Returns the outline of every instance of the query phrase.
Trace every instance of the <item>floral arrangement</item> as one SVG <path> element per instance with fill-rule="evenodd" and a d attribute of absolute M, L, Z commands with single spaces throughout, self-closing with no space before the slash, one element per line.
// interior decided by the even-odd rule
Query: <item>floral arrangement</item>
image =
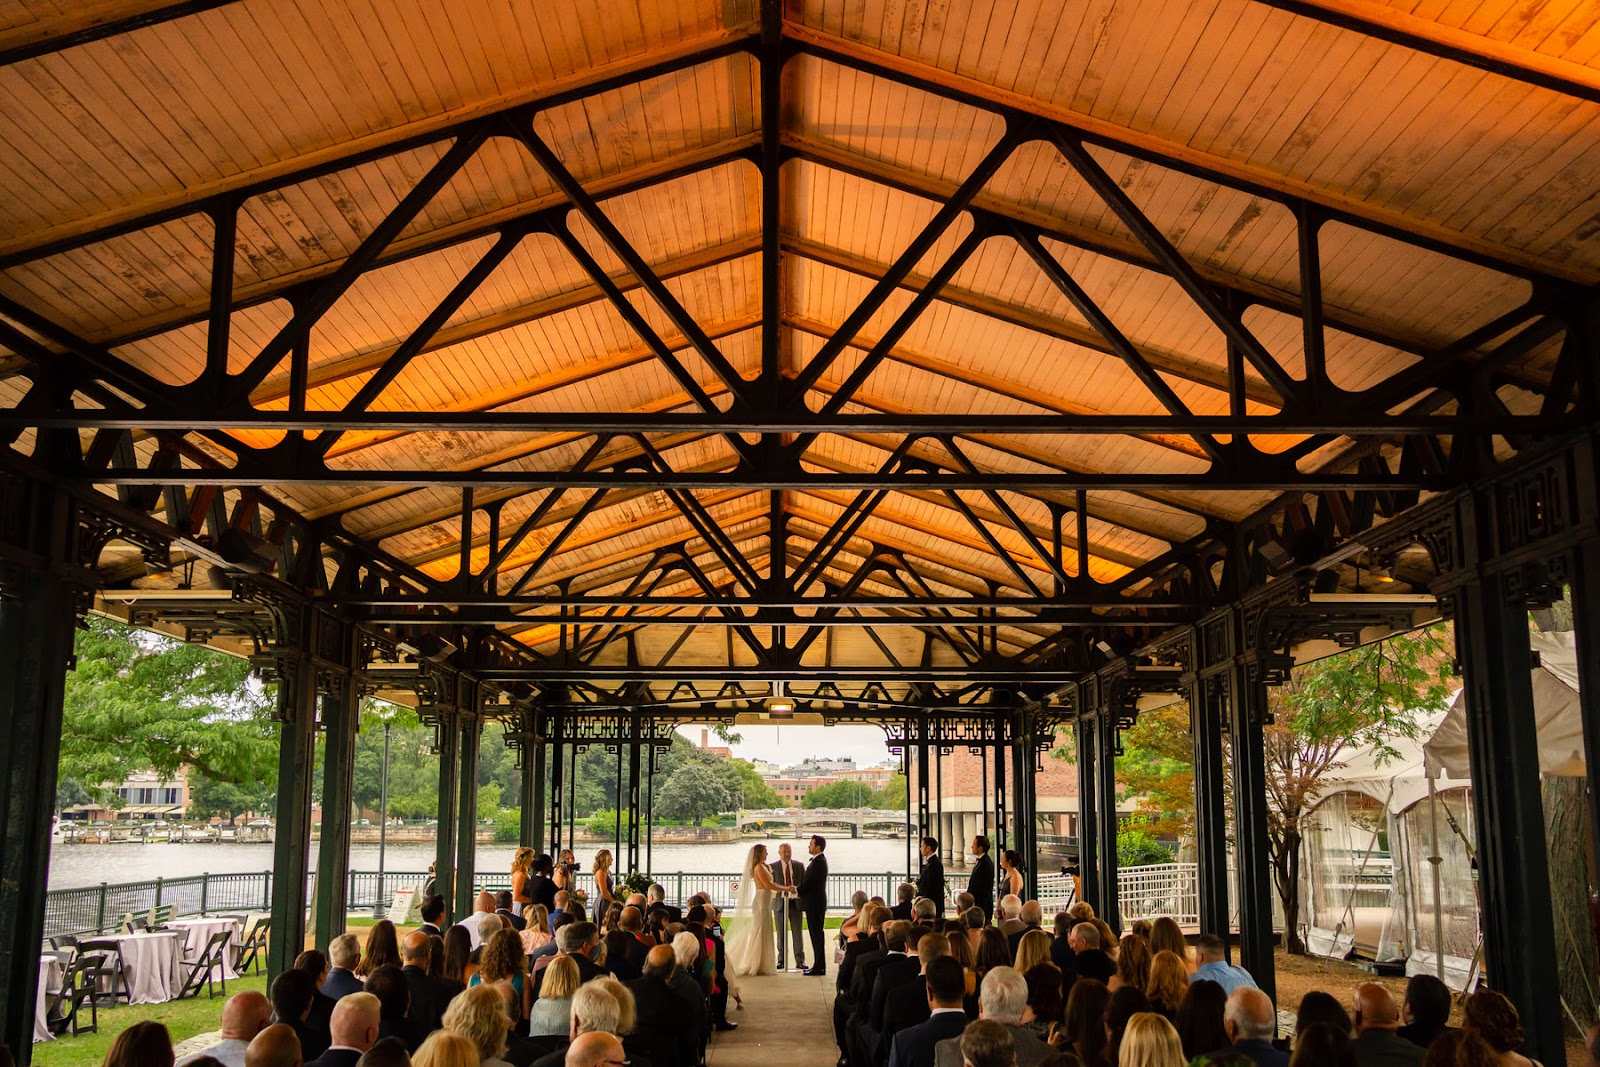
<path fill-rule="evenodd" d="M 620 887 L 630 893 L 647 894 L 648 890 L 652 883 L 652 879 L 650 875 L 644 872 L 636 870 L 631 872 L 621 880 Z"/>

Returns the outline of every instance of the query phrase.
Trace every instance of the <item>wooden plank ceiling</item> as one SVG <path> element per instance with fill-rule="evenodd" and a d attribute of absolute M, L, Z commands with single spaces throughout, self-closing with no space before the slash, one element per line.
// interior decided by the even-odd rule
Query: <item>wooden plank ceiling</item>
<path fill-rule="evenodd" d="M 782 147 L 776 359 L 784 377 L 798 376 L 1007 130 L 1006 111 L 1060 121 L 1090 135 L 1089 154 L 1207 282 L 1253 299 L 1242 320 L 1294 380 L 1306 377 L 1295 197 L 1329 212 L 1319 234 L 1327 374 L 1341 390 L 1362 390 L 1532 299 L 1546 283 L 1590 287 L 1600 279 L 1600 105 L 1587 98 L 1254 0 L 1087 0 L 1005 3 L 790 0 L 781 13 L 788 42 L 778 115 L 763 115 L 755 47 L 649 77 L 652 65 L 760 34 L 757 0 L 500 4 L 463 0 L 243 0 L 50 49 L 51 39 L 160 8 L 5 0 L 0 15 L 0 131 L 0 293 L 172 386 L 194 381 L 206 367 L 214 220 L 184 205 L 239 193 L 228 368 L 245 368 L 292 316 L 292 302 L 338 269 L 451 145 L 427 135 L 520 104 L 542 105 L 532 125 L 744 379 L 762 371 L 763 130 L 775 123 Z M 525 237 L 370 405 L 380 411 L 692 412 L 685 388 L 553 234 Z M 971 255 L 849 399 L 845 413 L 1161 415 L 1169 410 L 1012 236 L 987 230 Z M 986 227 L 1009 219 L 1033 233 L 1195 415 L 1229 414 L 1229 346 L 1224 334 L 1051 142 L 1026 139 L 973 200 Z M 341 409 L 492 245 L 497 227 L 567 199 L 521 143 L 502 135 L 489 139 L 312 329 L 304 408 Z M 939 596 L 1028 589 L 983 533 L 1003 544 L 1033 586 L 1049 589 L 1053 571 L 982 492 L 892 492 L 824 571 L 842 584 L 877 550 L 904 554 Z M 539 563 L 525 590 L 622 591 L 663 547 L 682 544 L 719 586 L 733 578 L 687 517 L 659 491 L 612 490 L 547 552 L 585 497 L 569 492 L 500 567 L 504 587 Z M 1491 0 L 1334 4 L 1326 5 L 1582 85 L 1600 83 L 1600 7 Z M 460 489 L 318 484 L 263 487 L 276 499 L 444 580 L 460 566 Z M 1094 490 L 1087 495 L 1089 576 L 1111 582 L 1208 529 L 1248 519 L 1277 495 L 1255 490 Z M 574 433 L 384 431 L 345 432 L 328 454 L 336 468 L 543 471 L 571 468 L 593 439 Z M 1212 462 L 1192 433 L 1130 435 L 974 434 L 960 447 L 982 471 L 1200 475 Z M 765 575 L 773 506 L 789 516 L 788 567 L 809 553 L 854 493 L 721 488 L 694 494 L 731 543 Z M 980 220 L 963 214 L 811 387 L 809 407 L 825 404 Z M 571 231 L 722 410 L 727 388 L 588 222 L 572 214 Z M 877 471 L 900 441 L 864 433 L 821 435 L 804 456 L 807 471 Z M 735 450 L 714 433 L 651 434 L 651 444 L 675 470 L 730 471 Z M 1524 354 L 1498 395 L 1511 413 L 1537 412 L 1558 345 Z M 999 497 L 1043 540 L 1072 493 L 1004 492 Z M 546 502 L 547 490 L 482 489 L 508 531 Z M 292 407 L 288 354 L 250 395 L 262 411 Z M 856 630 L 829 641 L 827 655 L 882 663 L 883 649 Z M 1280 396 L 1252 368 L 1240 385 L 1244 411 L 1275 412 Z M 675 662 L 721 662 L 726 633 L 694 633 Z M 560 631 L 547 625 L 506 627 L 520 641 L 548 653 Z M 998 648 L 1015 653 L 1053 630 L 1001 627 Z M 647 661 L 674 643 L 682 627 L 641 632 Z M 477 571 L 494 551 L 481 520 L 467 558 Z M 1299 435 L 1263 435 L 1253 442 L 1268 454 L 1300 444 Z M 1301 468 L 1331 462 L 1348 440 L 1310 451 Z M 617 437 L 596 462 L 619 461 L 640 447 Z M 917 640 L 900 627 L 882 636 L 913 659 Z M 695 585 L 680 573 L 653 592 L 688 595 Z M 1063 566 L 1077 575 L 1076 536 L 1069 520 Z M 272 444 L 283 431 L 238 431 L 245 444 Z M 951 464 L 934 442 L 919 442 L 911 454 Z M 189 441 L 230 462 L 215 440 L 191 433 Z M 0 383 L 13 406 L 27 382 Z M 898 593 L 880 574 L 863 591 Z"/>

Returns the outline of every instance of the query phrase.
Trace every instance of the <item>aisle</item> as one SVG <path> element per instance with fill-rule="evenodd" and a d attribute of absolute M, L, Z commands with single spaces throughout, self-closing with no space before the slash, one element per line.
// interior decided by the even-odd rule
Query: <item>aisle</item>
<path fill-rule="evenodd" d="M 729 1011 L 730 1020 L 739 1024 L 736 1031 L 717 1033 L 707 1055 L 708 1067 L 773 1067 L 775 1055 L 781 1056 L 782 1067 L 832 1067 L 839 1059 L 832 1032 L 832 1006 L 835 992 L 833 975 L 809 978 L 797 973 L 738 979 L 738 988 L 744 1000 L 744 1011 Z"/>

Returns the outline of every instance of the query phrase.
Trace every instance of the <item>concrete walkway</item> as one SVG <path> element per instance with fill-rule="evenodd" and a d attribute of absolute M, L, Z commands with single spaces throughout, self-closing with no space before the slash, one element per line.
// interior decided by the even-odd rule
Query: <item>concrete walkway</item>
<path fill-rule="evenodd" d="M 738 1024 L 737 1031 L 715 1033 L 707 1055 L 708 1067 L 831 1067 L 839 1059 L 832 1028 L 832 1007 L 835 993 L 834 976 L 808 977 L 793 972 L 770 976 L 737 978 L 734 985 L 744 1000 L 744 1010 L 735 1010 L 730 1000 L 729 1020 Z"/>

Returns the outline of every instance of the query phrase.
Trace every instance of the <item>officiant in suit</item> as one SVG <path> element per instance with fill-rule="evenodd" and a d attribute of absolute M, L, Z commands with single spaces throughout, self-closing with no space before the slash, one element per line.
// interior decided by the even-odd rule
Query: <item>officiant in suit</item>
<path fill-rule="evenodd" d="M 828 874 L 828 864 L 825 856 L 826 840 L 820 835 L 812 835 L 808 848 L 811 859 L 797 884 L 796 902 L 804 916 L 812 947 L 812 966 L 803 973 L 813 976 L 825 975 L 825 922 L 827 903 L 826 885 Z M 803 963 L 803 959 L 799 959 L 799 942 L 797 937 L 796 942 L 797 961 Z"/>
<path fill-rule="evenodd" d="M 787 946 L 783 928 L 787 925 L 789 934 L 787 941 L 792 943 L 797 966 L 804 968 L 803 934 L 801 928 L 802 910 L 796 894 L 775 894 L 772 903 L 773 922 L 778 942 L 778 971 L 787 970 Z M 778 886 L 797 886 L 805 870 L 805 864 L 793 858 L 791 846 L 785 843 L 778 846 L 778 860 L 768 864 L 774 883 Z"/>

